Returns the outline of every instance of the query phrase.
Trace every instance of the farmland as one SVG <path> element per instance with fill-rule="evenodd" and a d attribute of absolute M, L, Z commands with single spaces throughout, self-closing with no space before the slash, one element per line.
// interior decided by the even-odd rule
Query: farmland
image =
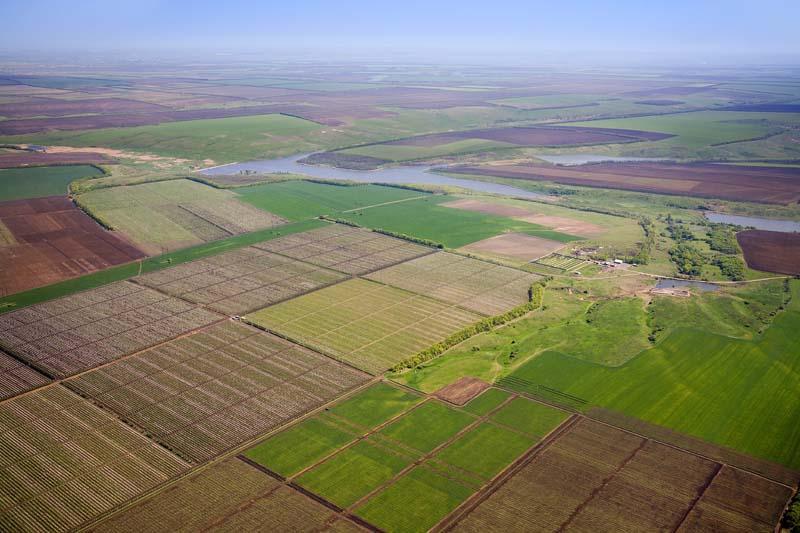
<path fill-rule="evenodd" d="M 368 279 L 421 294 L 486 315 L 501 314 L 511 308 L 526 302 L 530 285 L 540 277 L 510 268 L 448 253 L 441 252 L 413 260 L 367 275 Z"/>
<path fill-rule="evenodd" d="M 275 239 L 254 246 L 257 248 L 348 274 L 363 274 L 432 252 L 430 248 L 366 230 L 353 228 L 346 225 L 336 224 L 309 231 Z"/>
<path fill-rule="evenodd" d="M 174 180 L 147 184 L 93 190 L 78 197 L 79 203 L 105 224 L 126 235 L 141 248 L 151 254 L 162 253 L 247 232 L 279 225 L 286 222 L 279 217 L 239 202 L 234 194 L 188 180 Z"/>
<path fill-rule="evenodd" d="M 114 159 L 103 154 L 87 151 L 83 152 L 61 153 L 54 154 L 21 150 L 14 150 L 4 151 L 0 150 L 0 169 L 36 167 L 47 167 L 51 165 L 59 165 L 82 166 L 116 163 Z M 51 167 L 46 169 L 51 176 L 56 167 Z M 36 194 L 42 194 L 37 189 Z M 93 174 L 98 171 L 94 170 Z"/>
<path fill-rule="evenodd" d="M 511 375 L 528 382 L 580 398 L 591 404 L 605 407 L 765 459 L 796 468 L 800 465 L 800 450 L 796 421 L 800 407 L 797 397 L 791 393 L 800 382 L 800 372 L 793 348 L 800 325 L 800 284 L 792 281 L 792 300 L 787 308 L 760 337 L 751 341 L 735 339 L 699 330 L 677 329 L 655 347 L 642 353 L 619 368 L 607 368 L 550 351 L 537 356 Z M 719 372 L 720 368 L 736 369 L 736 372 Z M 699 349 L 704 356 L 697 359 Z"/>
<path fill-rule="evenodd" d="M 433 196 L 413 201 L 393 204 L 342 214 L 340 217 L 370 228 L 376 228 L 427 239 L 435 242 L 439 242 L 450 248 L 456 248 L 507 232 L 515 232 L 560 242 L 568 242 L 581 239 L 575 236 L 555 231 L 541 225 L 516 220 L 506 217 L 444 207 L 444 203 L 452 201 L 453 197 L 443 196 Z"/>
<path fill-rule="evenodd" d="M 275 530 L 313 530 L 327 526 L 336 531 L 361 531 L 356 525 L 317 502 L 282 484 L 273 478 L 237 458 L 231 458 L 180 481 L 166 490 L 140 502 L 97 526 L 93 531 L 126 532 L 132 529 L 145 532 L 173 531 L 188 532 L 209 529 L 236 531 L 260 527 Z"/>
<path fill-rule="evenodd" d="M 0 351 L 0 400 L 7 399 L 41 386 L 48 384 L 51 380 L 25 364 L 20 362 L 1 350 Z"/>
<path fill-rule="evenodd" d="M 297 180 L 242 188 L 235 190 L 241 200 L 254 206 L 290 220 L 301 220 L 320 215 L 335 215 L 344 211 L 409 199 L 424 196 L 423 192 L 368 184 L 349 186 L 338 186 Z"/>
<path fill-rule="evenodd" d="M 555 441 L 526 460 L 511 477 L 497 484 L 466 508 L 459 518 L 448 525 L 455 531 L 582 530 L 586 529 L 643 531 L 648 530 L 771 530 L 778 519 L 790 491 L 788 487 L 719 463 L 582 418 L 557 437 Z"/>
<path fill-rule="evenodd" d="M 258 326 L 293 339 L 373 373 L 378 373 L 481 318 L 478 314 L 410 292 L 362 279 L 353 279 L 250 314 L 246 318 Z"/>
<path fill-rule="evenodd" d="M 344 279 L 344 275 L 328 269 L 261 250 L 255 247 L 247 247 L 138 277 L 137 282 L 192 302 L 198 303 L 223 314 L 236 315 L 261 308 Z"/>
<path fill-rule="evenodd" d="M 0 169 L 0 202 L 50 196 L 66 195 L 69 183 L 74 180 L 86 177 L 99 176 L 103 174 L 98 168 L 88 165 L 37 167 L 32 168 Z"/>
<path fill-rule="evenodd" d="M 290 484 L 302 487 L 380 528 L 391 531 L 426 531 L 544 436 L 566 419 L 566 414 L 523 398 L 507 398 L 480 414 L 454 408 L 434 400 L 424 401 L 407 392 L 380 382 L 318 415 L 260 443 L 245 454 L 248 458 L 285 477 Z M 515 427 L 514 421 L 521 415 L 536 423 L 522 429 Z M 372 405 L 384 406 L 379 413 L 372 413 Z"/>
<path fill-rule="evenodd" d="M 736 238 L 744 253 L 744 257 L 749 267 L 758 270 L 794 275 L 800 274 L 800 235 L 793 233 L 788 233 L 757 230 L 749 230 L 737 233 Z"/>
<path fill-rule="evenodd" d="M 134 246 L 119 236 L 103 229 L 64 196 L 0 202 L 0 293 L 6 295 L 49 284 L 141 258 L 145 255 Z"/>
<path fill-rule="evenodd" d="M 50 375 L 62 377 L 83 371 L 220 320 L 221 316 L 189 303 L 125 281 L 0 315 L 0 346 Z"/>
<path fill-rule="evenodd" d="M 2 461 L 2 475 L 0 479 L 0 523 L 9 530 L 31 531 L 36 530 L 63 531 L 72 529 L 184 471 L 186 464 L 142 435 L 124 425 L 113 417 L 58 384 L 0 404 Z"/>
<path fill-rule="evenodd" d="M 66 385 L 111 410 L 128 423 L 140 428 L 153 439 L 190 461 L 201 462 L 304 413 L 364 382 L 367 375 L 279 338 L 233 322 L 227 322 L 139 353 L 134 356 L 69 380 Z"/>
<path fill-rule="evenodd" d="M 449 172 L 500 177 L 527 180 L 549 181 L 565 184 L 677 195 L 783 204 L 795 203 L 800 196 L 798 187 L 800 172 L 794 168 L 761 166 L 746 168 L 714 164 L 695 164 L 689 165 L 658 163 L 598 163 L 573 167 L 535 165 L 503 165 L 480 167 L 464 167 L 450 168 Z"/>

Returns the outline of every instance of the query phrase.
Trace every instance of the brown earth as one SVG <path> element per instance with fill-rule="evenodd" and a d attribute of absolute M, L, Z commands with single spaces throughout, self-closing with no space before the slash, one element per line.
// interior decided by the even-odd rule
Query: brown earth
<path fill-rule="evenodd" d="M 419 146 L 436 146 L 469 139 L 480 139 L 508 143 L 523 146 L 557 146 L 587 144 L 626 143 L 647 140 L 659 140 L 671 137 L 671 135 L 644 131 L 601 128 L 555 127 L 540 126 L 536 127 L 516 127 L 481 129 L 420 136 L 384 143 L 390 145 Z"/>
<path fill-rule="evenodd" d="M 35 98 L 25 102 L 6 104 L 0 104 L 0 116 L 15 118 L 42 116 L 59 116 L 85 114 L 107 114 L 153 112 L 162 111 L 168 109 L 160 105 L 122 98 L 106 98 L 75 100 L 44 98 Z"/>
<path fill-rule="evenodd" d="M 34 199 L 0 202 L 0 223 L 8 229 L 16 241 L 13 245 L 0 247 L 0 295 L 6 295 L 45 285 L 144 257 L 144 253 L 114 233 L 105 230 L 65 197 L 46 197 Z"/>
<path fill-rule="evenodd" d="M 116 160 L 103 154 L 94 152 L 79 152 L 55 154 L 51 153 L 34 152 L 21 150 L 12 151 L 0 153 L 0 168 L 12 168 L 28 166 L 68 165 L 77 164 L 111 164 L 116 163 Z"/>
<path fill-rule="evenodd" d="M 565 217 L 553 216 L 534 213 L 529 210 L 514 206 L 506 205 L 485 201 L 469 199 L 463 199 L 442 204 L 443 206 L 511 218 L 522 221 L 536 224 L 573 235 L 592 236 L 601 234 L 605 232 L 605 228 L 595 224 Z"/>
<path fill-rule="evenodd" d="M 531 164 L 495 165 L 449 167 L 448 172 L 542 181 L 550 181 L 563 184 L 637 191 L 653 193 L 686 195 L 699 197 L 781 204 L 790 204 L 800 200 L 800 169 L 787 167 L 747 167 L 731 165 L 704 163 L 692 164 L 638 163 L 600 163 L 571 167 Z"/>
<path fill-rule="evenodd" d="M 433 394 L 440 399 L 459 406 L 464 405 L 487 389 L 492 386 L 488 383 L 475 377 L 463 377 L 437 391 Z"/>
<path fill-rule="evenodd" d="M 531 261 L 549 254 L 564 247 L 565 243 L 519 233 L 507 233 L 469 244 L 459 249 L 464 251 L 509 258 L 514 260 Z"/>
<path fill-rule="evenodd" d="M 748 266 L 756 270 L 792 275 L 800 275 L 800 233 L 777 232 L 761 230 L 747 230 L 737 233 L 737 240 L 743 251 L 745 260 Z"/>

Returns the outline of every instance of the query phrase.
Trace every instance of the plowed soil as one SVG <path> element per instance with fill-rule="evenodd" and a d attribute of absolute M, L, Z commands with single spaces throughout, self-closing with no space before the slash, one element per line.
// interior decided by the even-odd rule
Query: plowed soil
<path fill-rule="evenodd" d="M 489 383 L 474 377 L 462 377 L 456 381 L 436 391 L 435 396 L 443 400 L 456 405 L 462 406 L 491 386 Z"/>
<path fill-rule="evenodd" d="M 778 204 L 790 204 L 800 200 L 800 169 L 787 167 L 749 167 L 709 163 L 693 164 L 639 163 L 602 163 L 569 167 L 529 164 L 523 165 L 469 166 L 448 168 L 448 172 L 542 181 L 549 181 L 565 184 L 667 194 L 673 194 Z"/>
<path fill-rule="evenodd" d="M 141 251 L 115 234 L 105 230 L 67 199 L 63 197 L 48 197 L 0 203 L 0 221 L 10 232 L 17 243 L 0 247 L 0 295 L 6 295 L 52 283 L 144 257 Z"/>
<path fill-rule="evenodd" d="M 116 160 L 103 154 L 90 152 L 84 152 L 62 153 L 56 154 L 18 150 L 0 153 L 0 168 L 14 168 L 26 166 L 40 166 L 86 164 L 109 164 L 116 163 Z"/>
<path fill-rule="evenodd" d="M 796 233 L 777 232 L 761 230 L 749 230 L 737 233 L 737 239 L 743 251 L 745 259 L 749 267 L 757 270 L 792 275 L 800 275 L 800 234 Z"/>
<path fill-rule="evenodd" d="M 474 252 L 480 255 L 488 255 L 504 257 L 516 260 L 531 261 L 547 255 L 564 247 L 565 243 L 519 233 L 508 233 L 482 240 L 460 248 L 468 252 Z"/>

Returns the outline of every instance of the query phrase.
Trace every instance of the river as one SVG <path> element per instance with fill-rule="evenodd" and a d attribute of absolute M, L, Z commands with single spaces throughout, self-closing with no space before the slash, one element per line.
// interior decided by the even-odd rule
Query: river
<path fill-rule="evenodd" d="M 367 171 L 341 169 L 333 167 L 302 164 L 298 162 L 310 154 L 302 154 L 283 158 L 235 163 L 205 169 L 200 172 L 206 175 L 228 175 L 248 171 L 263 173 L 291 173 L 302 174 L 316 178 L 331 180 L 347 180 L 368 183 L 417 184 L 429 184 L 458 187 L 476 192 L 496 194 L 531 199 L 543 199 L 547 196 L 519 188 L 500 184 L 450 177 L 430 172 L 431 167 L 415 166 L 407 166 L 391 167 Z"/>
<path fill-rule="evenodd" d="M 756 229 L 780 232 L 800 232 L 800 222 L 787 220 L 771 219 L 759 217 L 732 215 L 713 212 L 706 212 L 705 215 L 708 220 L 715 223 L 720 223 L 731 224 L 746 227 L 755 227 Z"/>

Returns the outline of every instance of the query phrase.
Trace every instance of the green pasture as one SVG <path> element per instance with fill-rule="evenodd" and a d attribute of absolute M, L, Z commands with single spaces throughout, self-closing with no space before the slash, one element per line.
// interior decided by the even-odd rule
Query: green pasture
<path fill-rule="evenodd" d="M 89 165 L 30 167 L 22 168 L 0 169 L 0 201 L 6 201 L 51 196 L 67 196 L 69 183 L 79 178 L 103 176 L 103 172 L 96 167 Z"/>
<path fill-rule="evenodd" d="M 473 417 L 463 412 L 454 410 L 437 401 L 429 401 L 399 418 L 381 430 L 380 434 L 422 452 L 429 452 L 447 440 L 474 421 Z"/>
<path fill-rule="evenodd" d="M 409 409 L 421 401 L 420 397 L 401 389 L 384 383 L 379 383 L 329 409 L 331 413 L 363 428 L 372 428 Z"/>
<path fill-rule="evenodd" d="M 513 400 L 491 415 L 490 419 L 496 422 L 528 434 L 539 440 L 567 419 L 568 413 L 525 398 L 518 397 Z"/>
<path fill-rule="evenodd" d="M 369 184 L 351 186 L 326 184 L 304 181 L 286 181 L 284 182 L 252 186 L 234 190 L 241 200 L 254 206 L 290 220 L 300 220 L 322 215 L 337 215 L 343 211 L 424 196 L 427 193 L 398 188 Z"/>
<path fill-rule="evenodd" d="M 480 416 L 484 415 L 494 409 L 507 399 L 510 395 L 509 393 L 500 389 L 490 388 L 468 402 L 463 408 L 466 411 Z"/>
<path fill-rule="evenodd" d="M 518 221 L 510 218 L 445 207 L 438 205 L 454 199 L 448 196 L 432 196 L 418 200 L 388 205 L 339 215 L 340 217 L 357 223 L 363 226 L 382 229 L 439 242 L 450 248 L 457 248 L 470 243 L 507 232 L 518 232 L 562 242 L 570 242 L 582 238 L 554 231 L 539 225 Z"/>
<path fill-rule="evenodd" d="M 437 454 L 437 459 L 477 475 L 486 480 L 490 479 L 515 460 L 534 443 L 535 439 L 496 425 L 484 422 L 462 436 Z"/>

